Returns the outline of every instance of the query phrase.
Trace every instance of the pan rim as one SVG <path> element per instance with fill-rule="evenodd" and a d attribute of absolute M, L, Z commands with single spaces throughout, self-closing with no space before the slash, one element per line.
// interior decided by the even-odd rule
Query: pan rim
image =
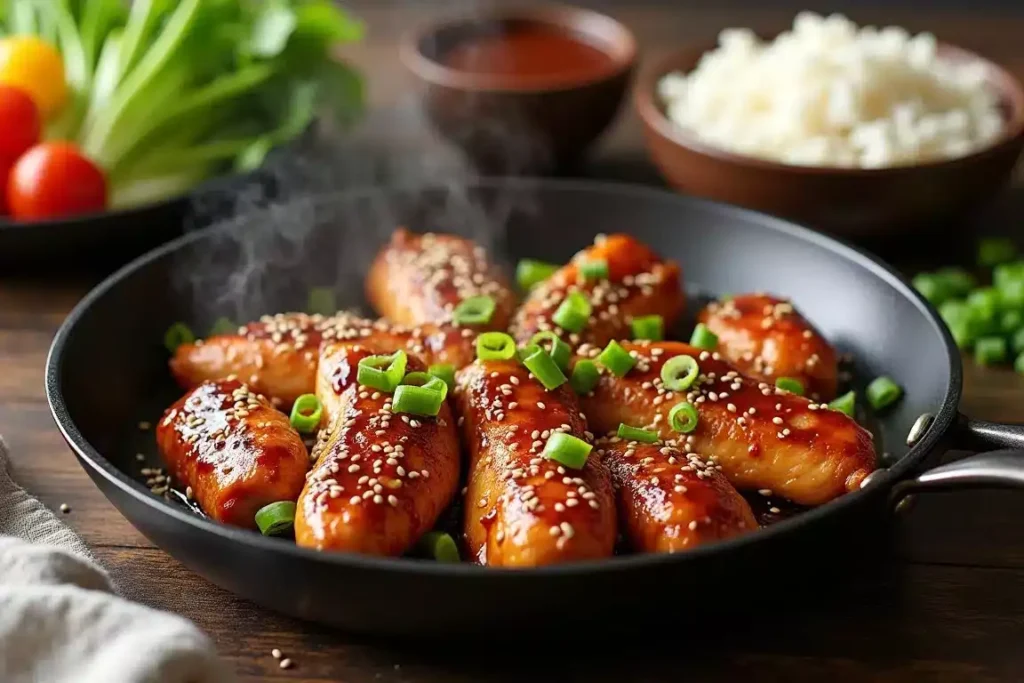
<path fill-rule="evenodd" d="M 524 569 L 485 567 L 470 563 L 448 564 L 413 558 L 386 558 L 340 552 L 322 552 L 208 520 L 156 496 L 117 467 L 88 442 L 72 419 L 63 396 L 61 373 L 67 342 L 83 315 L 124 278 L 195 241 L 212 238 L 248 216 L 229 219 L 220 224 L 180 236 L 140 256 L 112 273 L 85 295 L 65 318 L 52 341 L 46 360 L 45 388 L 49 410 L 63 437 L 81 463 L 153 513 L 168 516 L 193 532 L 213 534 L 223 542 L 240 543 L 258 551 L 282 553 L 294 561 L 318 562 L 350 569 L 407 576 L 510 581 L 540 580 L 546 577 L 571 577 L 587 574 L 640 570 L 666 563 L 697 561 L 713 555 L 726 555 L 759 544 L 764 544 L 804 526 L 812 526 L 847 509 L 903 477 L 937 447 L 956 419 L 962 390 L 962 368 L 959 352 L 936 310 L 892 267 L 849 243 L 777 217 L 712 200 L 687 196 L 645 185 L 608 181 L 527 177 L 517 178 L 489 177 L 468 183 L 474 189 L 515 186 L 572 191 L 587 191 L 695 205 L 723 217 L 759 226 L 821 247 L 876 276 L 913 303 L 945 343 L 950 380 L 929 431 L 893 466 L 883 470 L 868 488 L 848 493 L 830 502 L 750 534 L 746 534 L 674 554 L 636 554 Z M 442 186 L 399 184 L 358 186 L 342 191 L 290 200 L 315 203 L 344 201 L 373 193 L 443 190 Z"/>

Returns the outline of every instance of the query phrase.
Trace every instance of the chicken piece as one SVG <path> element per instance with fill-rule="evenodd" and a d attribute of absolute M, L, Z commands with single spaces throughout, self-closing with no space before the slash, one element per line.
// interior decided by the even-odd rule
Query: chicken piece
<path fill-rule="evenodd" d="M 295 501 L 303 487 L 309 463 L 307 448 L 287 417 L 272 407 L 268 401 L 238 380 L 206 381 L 181 398 L 165 412 L 156 429 L 156 438 L 159 449 L 175 481 L 191 489 L 193 498 L 209 517 L 225 524 L 255 529 L 255 513 L 264 506 L 277 501 Z"/>
<path fill-rule="evenodd" d="M 637 365 L 622 378 L 603 372 L 596 388 L 580 401 L 593 429 L 601 433 L 616 429 L 620 423 L 656 430 L 663 439 L 678 438 L 681 449 L 715 457 L 729 481 L 740 490 L 769 490 L 801 505 L 819 505 L 859 487 L 862 480 L 877 466 L 871 435 L 847 415 L 760 381 L 745 377 L 718 355 L 678 342 L 621 342 L 626 352 L 636 352 Z M 660 374 L 662 367 L 671 357 L 690 355 L 699 362 L 699 376 L 685 394 L 665 390 Z M 683 436 L 674 432 L 669 423 L 669 411 L 683 400 L 696 406 L 700 420 L 694 432 Z M 600 349 L 586 345 L 578 350 L 582 357 L 595 357 Z"/>
<path fill-rule="evenodd" d="M 428 233 L 419 235 L 400 227 L 393 234 L 390 241 L 379 253 L 373 263 L 366 279 L 367 298 L 378 312 L 392 322 L 405 325 L 415 325 L 427 323 L 444 324 L 452 323 L 452 310 L 463 300 L 477 296 L 491 296 L 495 301 L 495 310 L 489 321 L 473 328 L 481 330 L 503 330 L 507 328 L 516 303 L 515 296 L 499 269 L 489 261 L 484 249 L 472 241 L 455 235 Z"/>
<path fill-rule="evenodd" d="M 809 397 L 819 400 L 831 400 L 836 394 L 838 371 L 836 351 L 788 301 L 763 294 L 742 294 L 723 302 L 711 302 L 698 317 L 719 339 L 718 351 L 746 375 L 772 383 L 782 376 L 800 381 Z"/>
<path fill-rule="evenodd" d="M 470 552 L 479 564 L 509 567 L 539 566 L 612 555 L 616 534 L 614 499 L 609 474 L 599 457 L 590 456 L 581 471 L 568 468 L 541 455 L 549 435 L 560 431 L 593 442 L 573 391 L 566 384 L 549 392 L 517 361 L 478 361 L 462 369 L 457 377 L 457 404 L 465 444 L 470 454 L 470 469 L 465 502 L 465 536 Z"/>
<path fill-rule="evenodd" d="M 191 388 L 206 380 L 214 380 L 234 376 L 247 381 L 254 390 L 267 395 L 276 406 L 287 408 L 298 396 L 314 392 L 319 348 L 322 340 L 358 339 L 367 347 L 382 349 L 401 348 L 420 356 L 429 363 L 450 363 L 459 368 L 475 358 L 475 333 L 468 329 L 430 325 L 406 327 L 344 313 L 329 317 L 299 313 L 286 313 L 264 317 L 239 329 L 238 333 L 214 336 L 194 343 L 179 346 L 170 362 L 171 372 L 182 387 Z"/>
<path fill-rule="evenodd" d="M 455 424 L 447 400 L 436 417 L 421 417 L 391 412 L 392 396 L 357 383 L 357 363 L 375 352 L 359 342 L 340 342 L 324 344 L 318 371 L 318 395 L 325 406 L 333 404 L 333 417 L 314 449 L 315 465 L 299 498 L 295 525 L 297 545 L 319 549 L 396 557 L 407 551 L 425 532 L 429 531 L 457 492 L 460 463 L 459 443 Z M 410 355 L 407 371 L 425 370 L 425 364 Z"/>
<path fill-rule="evenodd" d="M 635 238 L 621 234 L 597 238 L 594 245 L 576 254 L 570 262 L 533 289 L 514 317 L 511 330 L 518 342 L 525 343 L 538 331 L 553 330 L 573 346 L 584 343 L 602 346 L 614 339 L 632 338 L 630 321 L 635 317 L 650 315 L 662 315 L 666 329 L 671 329 L 684 310 L 685 302 L 678 265 L 671 261 L 665 261 Z M 592 309 L 590 320 L 580 333 L 569 333 L 557 326 L 551 319 L 570 291 L 578 291 L 589 299 Z M 608 267 L 608 278 L 584 280 L 579 268 L 581 262 L 604 260 Z"/>
<path fill-rule="evenodd" d="M 633 550 L 643 552 L 681 552 L 703 544 L 753 531 L 759 526 L 748 503 L 718 470 L 714 457 L 706 459 L 681 449 L 675 439 L 651 444 L 626 441 L 613 435 L 597 440 L 598 453 L 609 468 L 614 484 L 623 532 Z"/>

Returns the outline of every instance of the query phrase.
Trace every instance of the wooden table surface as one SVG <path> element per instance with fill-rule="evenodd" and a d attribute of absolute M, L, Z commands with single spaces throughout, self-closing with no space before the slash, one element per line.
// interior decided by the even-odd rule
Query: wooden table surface
<path fill-rule="evenodd" d="M 667 640 L 652 645 L 602 644 L 596 624 L 595 649 L 555 666 L 496 660 L 485 650 L 375 642 L 335 632 L 270 613 L 195 576 L 132 528 L 94 487 L 62 441 L 46 407 L 43 388 L 43 364 L 51 338 L 67 312 L 97 278 L 15 278 L 0 276 L 0 429 L 13 451 L 16 478 L 50 507 L 72 506 L 66 519 L 94 549 L 130 598 L 184 615 L 206 630 L 243 680 L 285 679 L 299 681 L 462 681 L 558 678 L 565 680 L 736 680 L 746 677 L 761 681 L 1020 681 L 1024 673 L 1024 495 L 1007 492 L 966 492 L 928 496 L 906 517 L 896 520 L 898 540 L 895 556 L 880 558 L 876 572 L 835 590 L 846 592 L 842 610 L 803 608 L 792 614 L 762 615 L 754 622 L 683 645 Z M 422 7 L 400 2 L 398 13 L 375 3 L 358 8 L 371 28 L 369 39 L 349 54 L 368 76 L 373 115 L 360 135 L 398 145 L 424 136 L 415 108 L 415 95 L 395 58 L 397 33 L 423 17 Z M 769 31 L 786 25 L 793 13 L 777 9 L 739 10 L 726 3 L 599 3 L 634 29 L 647 56 L 654 56 L 680 42 L 706 39 L 724 26 L 740 23 Z M 990 10 L 920 12 L 876 7 L 851 13 L 861 23 L 898 23 L 914 30 L 929 29 L 946 39 L 981 51 L 1024 76 L 1024 14 L 1006 15 Z M 1024 380 L 1005 370 L 980 370 L 967 363 L 965 413 L 992 420 L 1024 422 Z M 589 175 L 658 181 L 644 159 L 636 120 L 628 107 L 586 171 Z M 979 219 L 983 229 L 998 231 L 1022 225 L 1024 202 L 1010 193 L 999 208 Z M 276 646 L 296 664 L 283 672 L 269 653 Z M 901 254 L 899 264 L 928 260 L 932 253 Z"/>

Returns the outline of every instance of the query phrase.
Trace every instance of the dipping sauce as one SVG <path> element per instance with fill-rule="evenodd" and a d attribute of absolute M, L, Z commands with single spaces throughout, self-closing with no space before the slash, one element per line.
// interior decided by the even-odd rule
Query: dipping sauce
<path fill-rule="evenodd" d="M 469 36 L 446 52 L 442 61 L 450 68 L 471 73 L 535 80 L 568 81 L 588 78 L 607 72 L 614 64 L 612 57 L 583 39 L 557 27 L 535 22 L 506 22 L 499 30 Z"/>

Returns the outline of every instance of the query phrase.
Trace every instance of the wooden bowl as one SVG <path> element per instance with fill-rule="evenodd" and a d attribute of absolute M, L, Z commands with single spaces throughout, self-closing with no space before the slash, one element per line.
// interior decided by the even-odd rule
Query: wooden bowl
<path fill-rule="evenodd" d="M 836 234 L 869 239 L 956 220 L 994 196 L 1009 181 L 1024 144 L 1024 88 L 1009 72 L 973 53 L 948 45 L 940 45 L 939 54 L 948 59 L 978 61 L 987 67 L 990 85 L 998 91 L 1005 119 L 1005 131 L 992 145 L 960 158 L 911 165 L 874 169 L 798 166 L 757 159 L 710 146 L 668 119 L 655 87 L 663 76 L 674 71 L 691 72 L 706 49 L 688 49 L 672 54 L 641 74 L 633 101 L 641 119 L 650 156 L 668 182 L 680 190 L 781 216 Z"/>
<path fill-rule="evenodd" d="M 594 11 L 559 5 L 548 5 L 537 7 L 501 10 L 476 15 L 446 19 L 406 35 L 400 45 L 401 60 L 423 85 L 423 103 L 428 119 L 443 136 L 463 150 L 478 169 L 491 174 L 535 174 L 571 169 L 616 115 L 633 71 L 637 54 L 635 38 L 621 23 Z M 444 64 L 444 56 L 454 47 L 483 34 L 499 33 L 531 26 L 557 31 L 602 51 L 608 58 L 607 67 L 582 76 L 553 73 L 547 78 L 457 70 Z"/>

